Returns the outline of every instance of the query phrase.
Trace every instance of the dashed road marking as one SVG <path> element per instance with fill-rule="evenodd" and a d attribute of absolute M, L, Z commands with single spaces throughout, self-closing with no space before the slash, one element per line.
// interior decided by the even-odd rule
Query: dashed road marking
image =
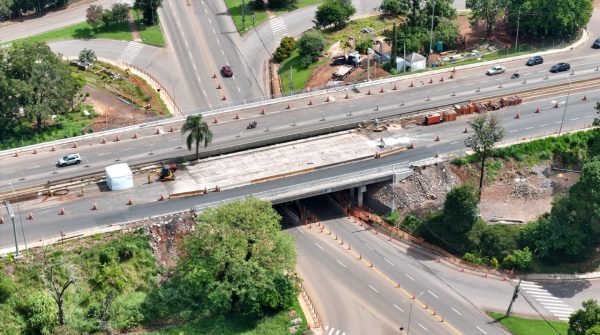
<path fill-rule="evenodd" d="M 324 250 L 324 248 L 317 243 L 315 241 L 315 245 L 321 249 L 322 250 Z"/>
<path fill-rule="evenodd" d="M 462 315 L 459 311 L 452 307 L 451 308 L 452 310 L 460 316 L 462 316 Z"/>
<path fill-rule="evenodd" d="M 574 118 L 570 119 L 571 121 L 575 121 L 579 119 L 580 118 Z"/>
<path fill-rule="evenodd" d="M 371 285 L 369 284 L 368 286 L 374 291 L 377 293 L 379 293 L 379 291 Z"/>
<path fill-rule="evenodd" d="M 400 308 L 400 307 L 395 304 L 392 305 L 401 312 L 404 313 L 404 310 Z"/>
<path fill-rule="evenodd" d="M 408 274 L 405 275 L 414 282 L 416 280 Z"/>
<path fill-rule="evenodd" d="M 388 263 L 393 266 L 394 264 L 386 258 L 383 259 Z"/>
<path fill-rule="evenodd" d="M 303 234 L 305 234 L 303 230 L 301 229 L 299 228 L 301 227 L 297 227 L 295 228 Z"/>
<path fill-rule="evenodd" d="M 484 334 L 487 334 L 487 332 L 486 332 L 478 326 L 475 327 Z"/>
<path fill-rule="evenodd" d="M 346 268 L 346 265 L 339 260 L 337 260 L 335 261 L 343 267 Z"/>
<path fill-rule="evenodd" d="M 535 129 L 534 128 L 534 127 L 526 127 L 525 130 Z"/>
<path fill-rule="evenodd" d="M 437 299 L 439 299 L 439 297 L 431 291 L 429 289 L 428 292 L 429 293 Z"/>
<path fill-rule="evenodd" d="M 427 331 L 429 330 L 420 323 L 418 323 L 419 326 L 426 331 Z"/>
<path fill-rule="evenodd" d="M 549 125 L 547 124 L 543 124 L 538 127 L 544 127 Z"/>
<path fill-rule="evenodd" d="M 365 247 L 366 246 L 371 250 L 375 250 L 367 243 L 365 243 Z"/>

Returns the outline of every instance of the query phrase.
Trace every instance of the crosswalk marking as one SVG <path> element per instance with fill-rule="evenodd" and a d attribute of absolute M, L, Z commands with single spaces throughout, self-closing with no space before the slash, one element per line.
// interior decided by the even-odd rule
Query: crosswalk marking
<path fill-rule="evenodd" d="M 569 316 L 574 312 L 573 308 L 564 303 L 560 298 L 555 297 L 549 292 L 540 285 L 536 283 L 523 281 L 521 284 L 521 289 L 527 293 L 528 295 L 532 297 L 547 310 L 559 319 L 563 321 L 568 320 Z"/>
<path fill-rule="evenodd" d="M 339 329 L 333 328 L 335 327 L 330 327 L 329 325 L 325 325 L 325 331 L 327 335 L 351 335 L 346 333 L 346 332 Z"/>
<path fill-rule="evenodd" d="M 280 17 L 278 17 L 271 20 L 270 20 L 269 24 L 273 33 L 274 37 L 279 37 L 287 34 L 287 27 L 284 20 Z"/>
<path fill-rule="evenodd" d="M 129 42 L 127 46 L 123 52 L 118 59 L 118 61 L 124 61 L 122 62 L 132 63 L 143 48 L 143 44 L 135 42 Z"/>

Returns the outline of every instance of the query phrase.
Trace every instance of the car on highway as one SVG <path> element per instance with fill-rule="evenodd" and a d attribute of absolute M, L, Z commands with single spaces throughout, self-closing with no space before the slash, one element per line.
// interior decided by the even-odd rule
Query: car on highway
<path fill-rule="evenodd" d="M 486 72 L 487 75 L 495 75 L 504 73 L 506 69 L 504 66 L 496 65 L 495 65 Z"/>
<path fill-rule="evenodd" d="M 221 74 L 225 77 L 231 77 L 233 76 L 233 72 L 230 66 L 228 65 L 224 65 L 221 69 Z"/>
<path fill-rule="evenodd" d="M 65 156 L 58 159 L 57 166 L 62 167 L 70 165 L 79 164 L 81 163 L 81 157 L 79 153 L 73 153 L 65 155 Z"/>
<path fill-rule="evenodd" d="M 600 47 L 600 37 L 598 37 L 594 42 L 592 45 L 592 48 L 597 49 L 599 49 Z"/>
<path fill-rule="evenodd" d="M 559 72 L 568 71 L 570 68 L 570 64 L 561 62 L 556 64 L 551 67 L 550 72 L 555 73 Z"/>
<path fill-rule="evenodd" d="M 543 62 L 543 58 L 540 56 L 534 56 L 530 58 L 529 58 L 526 63 L 527 66 L 532 66 L 540 64 L 544 63 Z"/>

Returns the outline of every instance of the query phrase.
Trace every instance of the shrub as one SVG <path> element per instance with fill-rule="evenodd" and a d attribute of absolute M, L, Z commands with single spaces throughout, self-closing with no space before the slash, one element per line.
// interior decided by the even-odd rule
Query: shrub
<path fill-rule="evenodd" d="M 325 42 L 323 36 L 319 31 L 313 29 L 307 31 L 303 33 L 299 40 L 297 45 L 300 55 L 304 58 L 308 58 L 312 62 L 318 59 L 321 55 L 325 47 Z"/>
<path fill-rule="evenodd" d="M 499 267 L 499 263 L 496 257 L 492 257 L 490 260 L 489 265 L 494 268 L 497 269 Z"/>
<path fill-rule="evenodd" d="M 26 300 L 24 313 L 27 320 L 27 327 L 30 333 L 36 334 L 49 335 L 53 334 L 58 322 L 58 309 L 54 301 L 50 295 L 42 291 L 36 291 L 28 296 Z"/>
<path fill-rule="evenodd" d="M 511 269 L 515 267 L 515 256 L 511 254 L 510 254 L 503 259 L 502 266 L 505 269 Z"/>
<path fill-rule="evenodd" d="M 369 48 L 373 45 L 373 41 L 371 37 L 369 36 L 364 36 L 359 38 L 358 38 L 355 45 L 355 49 L 359 52 L 365 54 L 367 53 L 368 48 Z"/>
<path fill-rule="evenodd" d="M 422 222 L 418 217 L 413 214 L 408 214 L 404 219 L 401 224 L 402 227 L 412 234 L 417 233 L 420 229 L 422 225 Z"/>
<path fill-rule="evenodd" d="M 457 157 L 451 160 L 451 164 L 452 164 L 459 167 L 467 164 L 468 163 L 468 159 L 464 157 Z"/>
<path fill-rule="evenodd" d="M 275 53 L 274 58 L 277 62 L 281 62 L 289 57 L 293 52 L 296 48 L 296 42 L 295 38 L 289 36 L 285 36 L 281 41 L 280 45 L 277 49 Z"/>
<path fill-rule="evenodd" d="M 111 307 L 110 314 L 111 325 L 115 328 L 121 330 L 127 330 L 140 325 L 144 318 L 142 311 L 142 305 L 146 298 L 146 294 L 142 292 L 133 292 L 118 296 L 114 301 Z"/>
<path fill-rule="evenodd" d="M 399 219 L 400 215 L 398 211 L 393 211 L 392 213 L 384 217 L 383 218 L 385 222 L 392 225 L 396 223 Z"/>
<path fill-rule="evenodd" d="M 483 265 L 483 261 L 482 258 L 472 253 L 468 252 L 463 255 L 463 260 L 466 262 L 477 265 Z"/>
<path fill-rule="evenodd" d="M 14 292 L 16 288 L 14 283 L 10 279 L 5 277 L 1 272 L 0 274 L 0 304 L 1 304 L 7 301 Z"/>

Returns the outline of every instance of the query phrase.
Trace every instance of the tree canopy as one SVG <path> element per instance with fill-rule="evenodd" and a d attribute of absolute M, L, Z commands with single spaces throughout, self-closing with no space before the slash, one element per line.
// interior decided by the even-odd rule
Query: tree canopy
<path fill-rule="evenodd" d="M 159 21 L 158 8 L 162 6 L 162 0 L 135 0 L 134 4 L 134 8 L 142 11 L 143 20 L 145 25 L 156 25 Z"/>
<path fill-rule="evenodd" d="M 477 220 L 477 208 L 478 200 L 475 194 L 473 187 L 467 184 L 455 187 L 447 194 L 444 204 L 444 222 L 451 232 L 462 234 L 468 232 Z"/>
<path fill-rule="evenodd" d="M 591 17 L 593 8 L 592 5 L 593 0 L 565 0 L 557 1 L 535 0 L 513 0 L 508 2 L 507 11 L 508 22 L 512 29 L 516 30 L 517 24 L 517 20 L 519 25 L 519 34 L 523 36 L 538 37 L 546 36 L 551 37 L 559 37 L 564 38 L 574 34 L 579 29 L 585 28 Z"/>
<path fill-rule="evenodd" d="M 569 317 L 569 335 L 595 335 L 600 334 L 597 330 L 600 330 L 600 307 L 597 300 L 590 299 L 581 303 L 583 308 L 578 310 Z"/>
<path fill-rule="evenodd" d="M 317 9 L 314 22 L 317 28 L 325 28 L 329 27 L 338 28 L 345 26 L 351 16 L 355 14 L 356 10 L 351 1 L 352 0 L 325 0 Z"/>
<path fill-rule="evenodd" d="M 272 208 L 269 202 L 251 198 L 244 201 L 237 201 L 218 208 L 205 211 L 198 218 L 198 225 L 194 233 L 185 239 L 184 248 L 185 256 L 178 263 L 177 268 L 172 278 L 172 285 L 177 297 L 179 307 L 191 313 L 206 312 L 218 314 L 233 312 L 257 315 L 289 307 L 297 295 L 297 284 L 294 272 L 296 255 L 292 237 L 281 232 L 279 222 L 281 218 Z"/>
<path fill-rule="evenodd" d="M 495 26 L 498 19 L 504 15 L 507 3 L 507 0 L 466 0 L 467 7 L 471 9 L 469 20 L 472 27 L 477 27 L 482 21 L 486 27 L 486 36 L 490 36 Z"/>
<path fill-rule="evenodd" d="M 312 29 L 302 34 L 302 35 L 298 41 L 297 46 L 300 55 L 306 60 L 307 64 L 316 60 L 320 57 L 322 53 L 325 48 L 325 42 L 323 36 L 319 30 Z"/>

